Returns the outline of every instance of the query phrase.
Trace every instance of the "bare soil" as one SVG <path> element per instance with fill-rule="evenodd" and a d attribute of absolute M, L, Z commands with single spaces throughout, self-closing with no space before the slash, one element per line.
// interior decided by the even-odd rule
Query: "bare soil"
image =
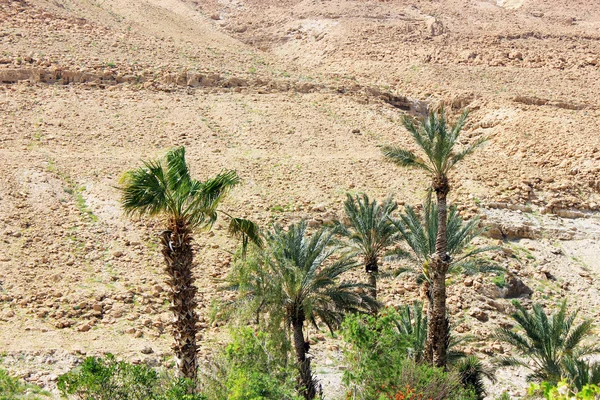
<path fill-rule="evenodd" d="M 565 298 L 587 317 L 599 317 L 600 164 L 599 103 L 600 5 L 585 1 L 475 0 L 424 1 L 260 0 L 103 0 L 0 0 L 0 348 L 3 366 L 32 382 L 54 389 L 56 376 L 74 366 L 83 356 L 111 352 L 133 361 L 169 365 L 169 321 L 157 235 L 161 229 L 160 221 L 127 220 L 120 211 L 118 186 L 121 173 L 176 146 L 185 145 L 193 174 L 201 179 L 226 168 L 237 170 L 244 182 L 231 196 L 224 208 L 234 214 L 251 218 L 265 226 L 274 222 L 285 224 L 308 218 L 313 227 L 339 216 L 346 193 L 365 192 L 380 199 L 391 193 L 402 204 L 419 204 L 429 183 L 422 172 L 403 170 L 384 161 L 379 147 L 391 143 L 414 147 L 401 123 L 402 116 L 442 104 L 452 117 L 466 106 L 472 111 L 464 135 L 464 144 L 486 135 L 491 141 L 453 173 L 451 199 L 467 217 L 481 213 L 491 229 L 482 242 L 503 246 L 491 256 L 535 290 L 532 298 L 550 306 Z M 453 281 L 449 301 L 456 332 L 477 336 L 466 349 L 484 359 L 508 351 L 489 337 L 494 328 L 509 321 L 510 301 L 499 298 L 489 275 Z M 231 296 L 217 290 L 217 280 L 227 274 L 236 245 L 218 222 L 212 234 L 197 234 L 198 280 L 205 360 L 226 334 L 220 323 L 209 322 L 211 303 Z M 340 392 L 340 342 L 312 330 L 317 368 L 330 399 Z M 380 288 L 384 303 L 397 306 L 420 296 L 412 276 L 387 280 Z M 517 397 L 525 386 L 522 371 L 500 371 L 494 394 L 506 389 Z M 141 354 L 148 345 L 154 353 Z"/>

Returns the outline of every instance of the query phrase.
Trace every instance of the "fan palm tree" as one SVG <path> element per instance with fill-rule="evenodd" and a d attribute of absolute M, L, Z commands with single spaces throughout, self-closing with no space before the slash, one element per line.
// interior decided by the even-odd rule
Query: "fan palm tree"
<path fill-rule="evenodd" d="M 433 277 L 431 268 L 433 255 L 435 255 L 438 229 L 438 209 L 436 204 L 428 197 L 423 207 L 423 212 L 421 217 L 412 206 L 405 206 L 405 211 L 398 220 L 392 220 L 393 224 L 412 251 L 412 258 L 419 264 L 421 271 L 420 280 L 424 280 L 426 287 L 431 288 Z M 447 235 L 447 252 L 450 257 L 447 273 L 461 272 L 459 271 L 470 273 L 486 271 L 501 270 L 501 268 L 488 264 L 481 265 L 474 257 L 484 252 L 496 249 L 496 246 L 485 246 L 468 249 L 471 241 L 482 233 L 483 229 L 479 227 L 479 218 L 474 218 L 467 222 L 463 221 L 455 206 L 450 207 L 450 211 L 447 215 L 446 231 Z M 431 291 L 427 289 L 428 311 L 429 316 L 433 313 L 434 302 Z M 425 360 L 431 360 L 433 356 L 429 339 L 425 347 Z"/>
<path fill-rule="evenodd" d="M 366 194 L 354 197 L 348 194 L 344 206 L 345 214 L 349 223 L 345 225 L 339 221 L 335 221 L 336 230 L 342 236 L 348 239 L 350 248 L 362 256 L 365 270 L 369 277 L 369 283 L 371 287 L 371 297 L 376 298 L 377 294 L 377 279 L 379 271 L 378 260 L 382 253 L 397 240 L 398 234 L 390 218 L 392 213 L 397 209 L 397 203 L 390 197 L 380 204 L 375 200 L 371 202 Z"/>
<path fill-rule="evenodd" d="M 262 270 L 269 276 L 268 288 L 254 291 L 253 296 L 264 296 L 255 304 L 261 304 L 269 313 L 282 315 L 287 329 L 291 328 L 293 346 L 300 373 L 300 390 L 305 399 L 313 399 L 319 391 L 311 370 L 310 359 L 307 355 L 309 347 L 304 334 L 305 323 L 310 322 L 316 326 L 318 321 L 322 322 L 331 330 L 336 329 L 341 324 L 345 311 L 372 311 L 377 305 L 376 301 L 363 292 L 367 285 L 351 282 L 339 282 L 340 275 L 356 267 L 356 262 L 348 256 L 335 257 L 337 248 L 334 244 L 334 229 L 322 228 L 308 236 L 306 222 L 302 221 L 286 230 L 277 225 L 271 232 L 266 234 L 266 245 L 259 262 L 263 266 Z"/>
<path fill-rule="evenodd" d="M 164 159 L 143 162 L 143 166 L 125 173 L 123 177 L 121 189 L 122 193 L 121 204 L 127 215 L 152 216 L 163 217 L 166 230 L 161 233 L 162 253 L 166 264 L 167 284 L 169 288 L 171 307 L 174 317 L 172 328 L 175 341 L 173 348 L 179 375 L 194 380 L 197 376 L 197 334 L 198 317 L 196 311 L 196 297 L 197 289 L 194 284 L 193 270 L 194 266 L 192 243 L 194 230 L 210 229 L 220 213 L 228 215 L 231 220 L 228 231 L 233 235 L 242 237 L 244 244 L 251 240 L 260 242 L 258 228 L 250 221 L 232 217 L 216 208 L 230 190 L 241 182 L 235 171 L 224 171 L 203 182 L 191 178 L 185 158 L 185 150 L 183 146 L 169 151 Z"/>
<path fill-rule="evenodd" d="M 499 358 L 498 363 L 505 366 L 521 366 L 533 371 L 527 378 L 531 380 L 546 381 L 555 384 L 564 378 L 574 375 L 578 376 L 583 383 L 583 372 L 587 373 L 587 378 L 599 378 L 600 374 L 592 368 L 585 368 L 581 363 L 581 357 L 593 354 L 600 353 L 600 348 L 596 346 L 583 345 L 584 339 L 591 334 L 593 329 L 592 320 L 584 320 L 579 325 L 574 324 L 578 311 L 568 314 L 565 300 L 557 312 L 548 316 L 541 304 L 534 304 L 531 312 L 527 311 L 518 301 L 514 303 L 517 311 L 510 315 L 524 331 L 524 334 L 505 328 L 499 328 L 496 332 L 496 337 L 501 340 L 514 346 L 515 350 L 521 357 L 510 356 Z"/>
<path fill-rule="evenodd" d="M 433 300 L 433 308 L 429 318 L 428 343 L 433 350 L 430 361 L 436 366 L 445 368 L 447 360 L 446 356 L 449 325 L 446 316 L 446 294 L 445 279 L 451 259 L 448 253 L 447 226 L 447 196 L 450 190 L 448 174 L 458 163 L 486 141 L 486 137 L 480 139 L 456 152 L 459 136 L 468 116 L 468 111 L 464 111 L 454 126 L 449 126 L 443 109 L 439 112 L 431 111 L 427 117 L 418 122 L 408 116 L 403 119 L 404 127 L 409 131 L 425 158 L 420 158 L 411 151 L 394 146 L 384 146 L 383 151 L 386 158 L 400 166 L 421 169 L 430 174 L 432 181 L 431 188 L 436 194 L 438 210 L 438 229 L 436 237 L 436 252 L 431 256 L 430 271 L 432 284 L 430 289 Z"/>

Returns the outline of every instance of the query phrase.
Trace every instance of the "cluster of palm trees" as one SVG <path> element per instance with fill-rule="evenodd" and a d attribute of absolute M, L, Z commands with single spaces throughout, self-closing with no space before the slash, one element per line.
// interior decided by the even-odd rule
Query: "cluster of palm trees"
<path fill-rule="evenodd" d="M 304 329 L 306 323 L 323 323 L 332 330 L 337 328 L 346 312 L 377 312 L 377 281 L 381 257 L 403 238 L 420 264 L 421 271 L 428 288 L 427 335 L 424 351 L 424 360 L 435 366 L 446 368 L 449 330 L 446 308 L 446 274 L 464 265 L 463 261 L 482 250 L 465 252 L 466 245 L 479 233 L 478 221 L 463 222 L 454 207 L 448 211 L 447 198 L 450 188 L 448 174 L 463 159 L 485 142 L 484 137 L 457 151 L 459 135 L 469 114 L 465 111 L 454 125 L 449 125 L 443 109 L 419 121 L 406 117 L 403 122 L 424 157 L 398 147 L 384 147 L 383 152 L 387 159 L 401 166 L 422 169 L 431 175 L 431 189 L 437 201 L 426 202 L 422 216 L 408 206 L 398 220 L 392 215 L 397 209 L 397 204 L 391 197 L 381 203 L 370 201 L 366 195 L 353 197 L 349 195 L 345 203 L 346 223 L 337 222 L 331 227 L 323 227 L 310 233 L 304 221 L 286 228 L 278 226 L 262 233 L 252 221 L 231 216 L 217 208 L 225 196 L 240 181 L 235 171 L 224 171 L 203 182 L 190 177 L 183 147 L 170 150 L 163 160 L 144 162 L 143 167 L 125 173 L 122 183 L 122 206 L 127 214 L 158 216 L 164 218 L 165 230 L 160 234 L 173 320 L 174 351 L 178 372 L 191 380 L 197 377 L 197 316 L 193 270 L 195 266 L 192 247 L 193 232 L 210 229 L 221 213 L 230 219 L 229 232 L 242 241 L 244 249 L 252 243 L 255 247 L 246 263 L 248 268 L 232 286 L 243 293 L 244 301 L 252 301 L 257 320 L 264 314 L 290 331 L 300 373 L 300 388 L 304 398 L 313 399 L 319 390 L 312 375 Z M 368 284 L 342 280 L 344 274 L 357 266 L 356 255 L 360 255 L 366 272 L 369 276 Z"/>

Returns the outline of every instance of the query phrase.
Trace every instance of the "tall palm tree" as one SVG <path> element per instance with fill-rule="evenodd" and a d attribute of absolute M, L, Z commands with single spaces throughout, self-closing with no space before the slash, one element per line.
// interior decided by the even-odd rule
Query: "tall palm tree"
<path fill-rule="evenodd" d="M 210 229 L 220 213 L 228 215 L 231 219 L 229 230 L 231 234 L 241 236 L 245 244 L 249 240 L 260 241 L 257 227 L 250 221 L 232 217 L 216 208 L 232 188 L 241 182 L 235 171 L 224 171 L 203 182 L 191 178 L 185 158 L 185 150 L 183 146 L 169 151 L 164 159 L 143 162 L 143 166 L 125 173 L 123 177 L 121 189 L 122 193 L 121 204 L 127 215 L 152 216 L 163 217 L 166 230 L 161 233 L 162 252 L 166 265 L 167 282 L 174 319 L 172 327 L 175 341 L 173 348 L 179 375 L 193 380 L 197 379 L 197 334 L 198 316 L 195 310 L 197 306 L 193 272 L 194 266 L 192 243 L 193 239 L 192 235 L 195 230 Z"/>
<path fill-rule="evenodd" d="M 531 312 L 527 311 L 519 302 L 513 303 L 517 309 L 511 316 L 525 332 L 521 333 L 505 328 L 499 328 L 496 332 L 496 337 L 501 340 L 512 345 L 519 356 L 501 357 L 498 361 L 499 365 L 512 366 L 521 366 L 533 371 L 527 378 L 531 380 L 546 381 L 555 384 L 563 378 L 569 378 L 574 385 L 589 383 L 600 383 L 600 374 L 597 366 L 586 365 L 580 358 L 588 355 L 600 353 L 600 347 L 582 344 L 586 337 L 592 334 L 593 328 L 592 320 L 584 320 L 579 325 L 574 324 L 578 311 L 568 314 L 565 300 L 556 313 L 548 316 L 541 304 L 534 304 Z M 595 382 L 589 382 L 589 379 L 599 379 Z"/>
<path fill-rule="evenodd" d="M 376 301 L 364 293 L 365 285 L 359 283 L 340 281 L 340 275 L 356 267 L 356 262 L 349 256 L 335 257 L 337 248 L 334 244 L 334 229 L 322 228 L 309 236 L 306 223 L 304 220 L 286 230 L 276 225 L 273 230 L 266 234 L 266 246 L 259 259 L 260 269 L 253 267 L 253 271 L 261 271 L 269 276 L 268 289 L 252 290 L 254 296 L 263 296 L 257 303 L 271 314 L 283 314 L 285 327 L 291 329 L 293 346 L 300 373 L 300 390 L 305 399 L 313 399 L 318 393 L 317 383 L 312 375 L 310 359 L 307 355 L 309 347 L 304 334 L 305 323 L 310 322 L 316 326 L 318 321 L 322 322 L 331 330 L 336 329 L 341 324 L 345 311 L 370 311 L 377 307 Z"/>
<path fill-rule="evenodd" d="M 399 219 L 391 221 L 412 251 L 412 257 L 419 265 L 421 272 L 420 280 L 424 280 L 426 287 L 431 288 L 433 275 L 431 270 L 432 258 L 435 253 L 439 219 L 437 205 L 428 197 L 423 207 L 422 215 L 418 214 L 412 206 L 405 206 L 405 212 L 401 214 Z M 484 252 L 496 249 L 496 246 L 485 246 L 468 249 L 471 241 L 482 233 L 483 229 L 479 227 L 479 217 L 474 218 L 467 222 L 463 221 L 455 206 L 451 207 L 447 217 L 446 229 L 447 235 L 447 250 L 450 260 L 447 273 L 464 272 L 468 273 L 493 271 L 502 269 L 492 264 L 481 265 L 474 257 Z M 433 356 L 431 342 L 427 339 L 424 352 L 426 360 L 431 360 Z M 429 289 L 427 295 L 429 316 L 433 313 L 434 302 Z M 451 339 L 447 335 L 447 340 Z"/>
<path fill-rule="evenodd" d="M 436 252 L 431 258 L 430 270 L 432 283 L 431 288 L 431 296 L 434 302 L 432 311 L 429 317 L 428 341 L 432 349 L 432 357 L 430 361 L 436 366 L 445 368 L 447 360 L 446 355 L 449 325 L 446 316 L 446 294 L 445 279 L 451 260 L 448 252 L 447 229 L 447 196 L 450 190 L 448 174 L 458 163 L 486 141 L 486 137 L 480 139 L 456 152 L 459 136 L 468 116 L 468 111 L 464 111 L 454 126 L 449 126 L 443 108 L 439 112 L 431 111 L 427 117 L 418 122 L 408 116 L 403 119 L 404 127 L 409 131 L 425 158 L 418 157 L 411 151 L 394 146 L 387 146 L 382 149 L 386 158 L 400 166 L 421 169 L 430 174 L 432 181 L 431 188 L 436 194 L 438 210 L 438 229 L 436 239 Z"/>
<path fill-rule="evenodd" d="M 398 234 L 390 218 L 392 213 L 397 209 L 397 203 L 390 197 L 380 204 L 375 199 L 371 202 L 366 194 L 354 197 L 348 194 L 344 206 L 345 214 L 348 220 L 348 225 L 343 224 L 339 221 L 335 221 L 336 230 L 342 236 L 348 239 L 350 248 L 362 256 L 365 270 L 369 277 L 369 283 L 371 287 L 371 297 L 376 298 L 377 294 L 377 279 L 379 271 L 378 260 L 384 250 L 396 242 Z"/>

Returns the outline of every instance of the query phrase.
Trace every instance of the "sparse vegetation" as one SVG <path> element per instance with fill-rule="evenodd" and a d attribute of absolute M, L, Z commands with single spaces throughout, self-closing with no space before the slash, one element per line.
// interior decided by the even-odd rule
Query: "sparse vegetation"
<path fill-rule="evenodd" d="M 7 371 L 0 369 L 0 400 L 40 400 L 50 398 L 50 393 L 41 389 L 40 387 L 33 385 L 23 383 L 22 381 L 9 375 Z"/>
<path fill-rule="evenodd" d="M 63 396 L 74 399 L 87 400 L 207 400 L 204 396 L 197 394 L 188 394 L 194 390 L 194 383 L 188 380 L 172 378 L 167 375 L 161 375 L 156 371 L 144 365 L 133 365 L 116 359 L 112 354 L 107 354 L 105 358 L 87 357 L 81 366 L 70 372 L 60 376 L 57 385 Z"/>

